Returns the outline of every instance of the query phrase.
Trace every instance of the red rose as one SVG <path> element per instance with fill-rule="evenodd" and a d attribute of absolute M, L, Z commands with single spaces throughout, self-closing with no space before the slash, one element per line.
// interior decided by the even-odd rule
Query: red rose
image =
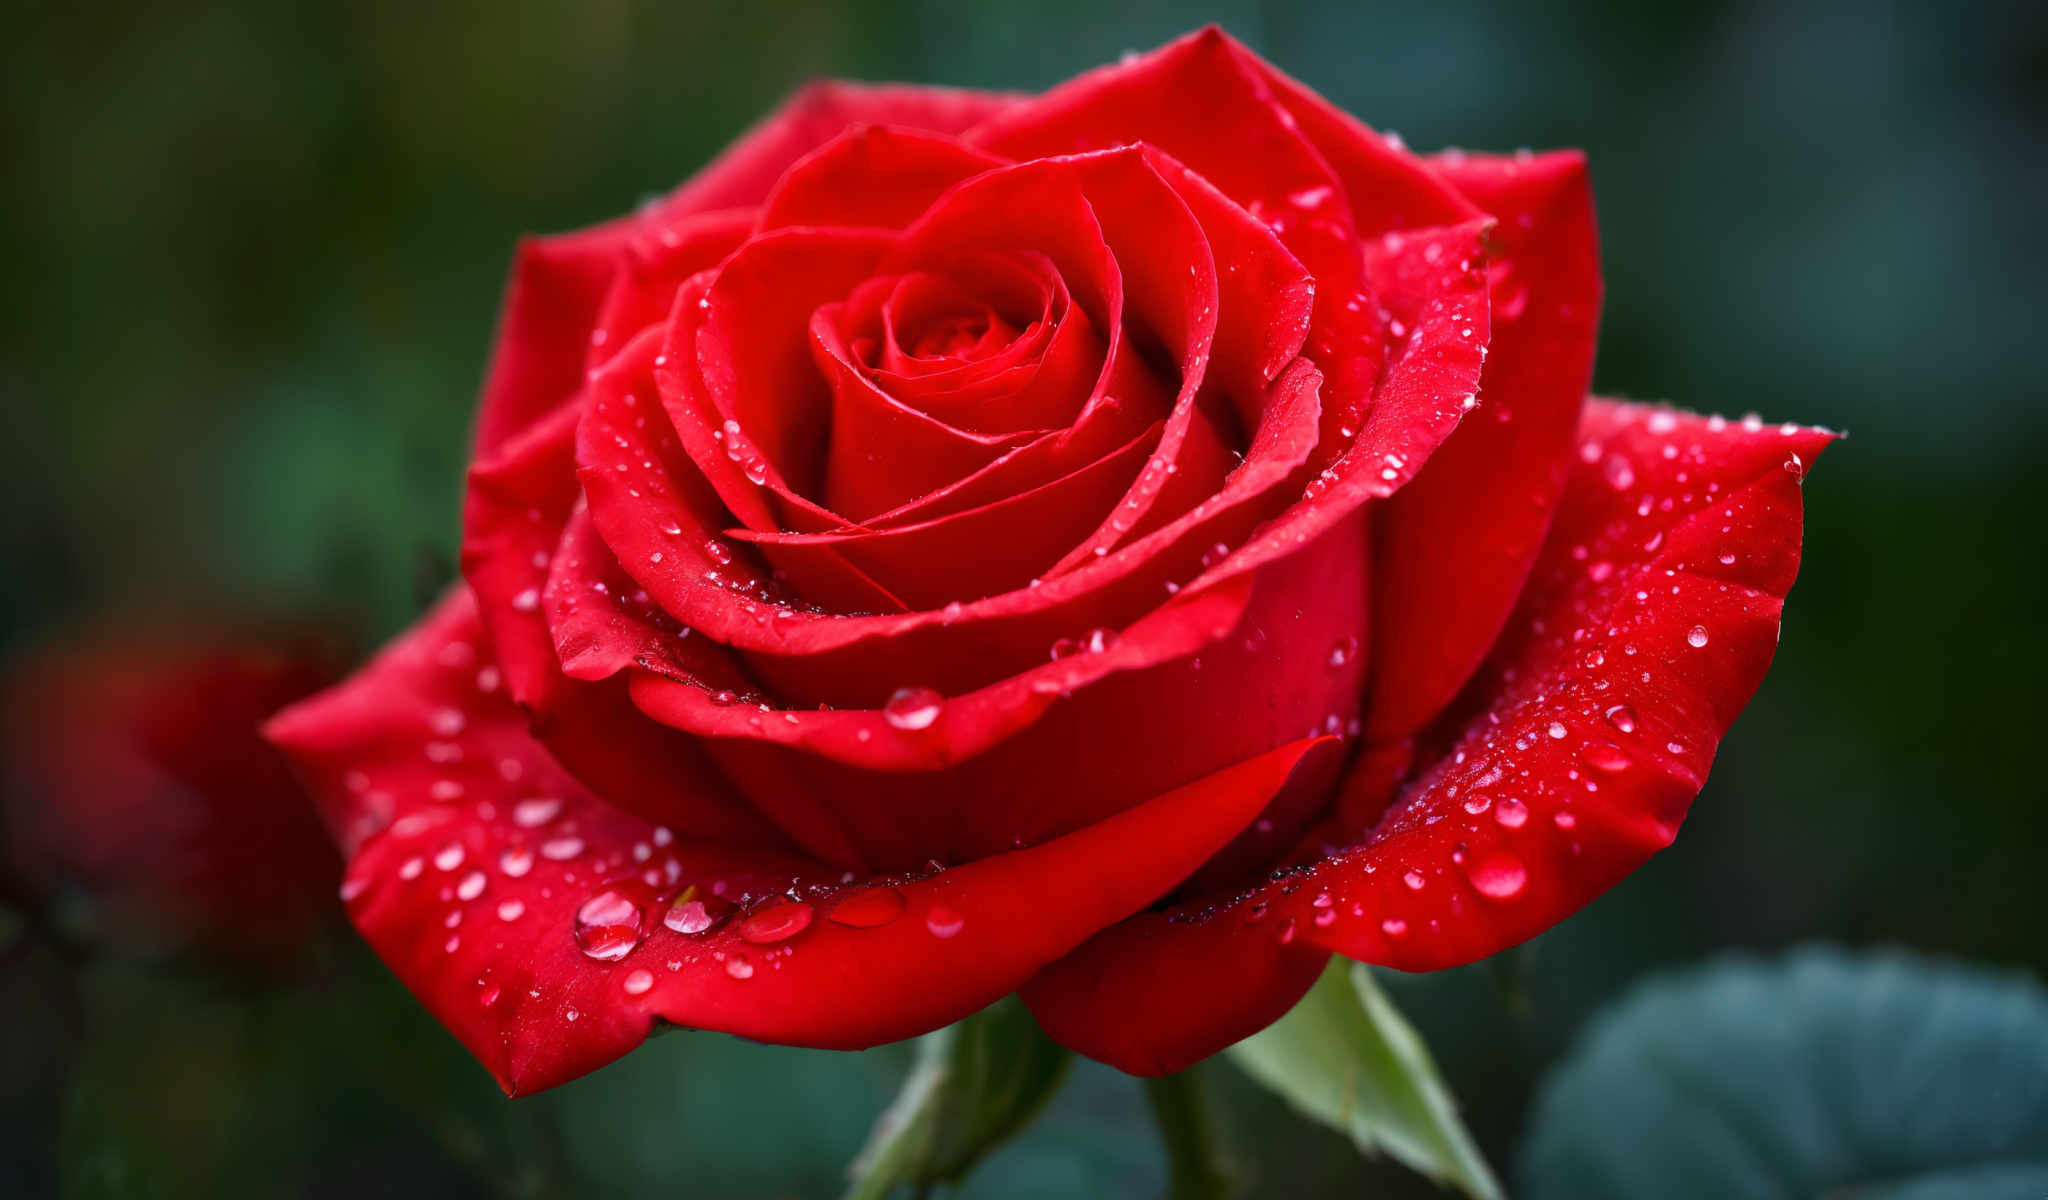
<path fill-rule="evenodd" d="M 341 866 L 289 764 L 259 733 L 263 720 L 336 679 L 337 656 L 315 641 L 189 632 L 173 634 L 128 631 L 89 642 L 48 647 L 10 666 L 0 698 L 0 760 L 5 763 L 4 853 L 7 882 L 31 904 L 78 898 L 89 903 L 93 934 L 132 948 L 155 950 L 190 947 L 242 958 L 288 954 L 332 908 Z"/>
<path fill-rule="evenodd" d="M 1212 30 L 1031 98 L 903 87 L 812 86 L 672 196 L 610 224 L 521 247 L 478 425 L 459 592 L 357 678 L 272 725 L 348 836 L 350 912 L 382 956 L 513 1092 L 558 1084 L 637 1045 L 656 1019 L 786 1044 L 854 1048 L 929 1031 L 1019 989 L 1053 1038 L 1134 1073 L 1170 1072 L 1276 1019 L 1336 953 L 1413 970 L 1458 965 L 1530 937 L 1584 904 L 1673 837 L 1723 731 L 1762 677 L 1798 557 L 1801 473 L 1830 435 L 1585 400 L 1600 294 L 1592 205 L 1579 155 L 1414 157 Z"/>

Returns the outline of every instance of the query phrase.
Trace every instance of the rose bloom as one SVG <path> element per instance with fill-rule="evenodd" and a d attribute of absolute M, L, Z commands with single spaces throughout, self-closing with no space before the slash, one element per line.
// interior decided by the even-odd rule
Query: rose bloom
<path fill-rule="evenodd" d="M 680 189 L 614 222 L 520 246 L 477 424 L 459 590 L 352 680 L 273 723 L 352 854 L 343 898 L 381 956 L 513 1093 L 557 1085 L 638 1045 L 658 1020 L 783 1044 L 854 1049 L 929 1031 L 1018 990 L 1052 1038 L 1135 1074 L 1176 1071 L 1283 1015 L 1334 953 L 1412 971 L 1455 966 L 1520 942 L 1567 916 L 1672 840 L 1723 733 L 1766 670 L 1799 554 L 1802 474 L 1830 434 L 1586 398 L 1601 290 L 1587 173 L 1579 154 L 1414 156 L 1211 29 L 1033 96 L 829 83 L 806 88 Z"/>
<path fill-rule="evenodd" d="M 10 664 L 0 688 L 0 875 L 19 901 L 85 927 L 68 930 L 134 951 L 192 950 L 243 961 L 290 958 L 332 910 L 341 863 L 288 763 L 259 733 L 264 719 L 338 678 L 339 657 L 324 639 L 189 629 L 109 629 L 89 638 L 49 644 Z"/>

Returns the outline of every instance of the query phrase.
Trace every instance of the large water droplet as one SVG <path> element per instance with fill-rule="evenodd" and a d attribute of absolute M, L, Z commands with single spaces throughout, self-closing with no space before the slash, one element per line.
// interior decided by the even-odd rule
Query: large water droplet
<path fill-rule="evenodd" d="M 1482 894 L 1494 900 L 1509 900 L 1521 892 L 1526 882 L 1526 869 L 1520 860 L 1511 854 L 1503 852 L 1493 855 L 1467 870 L 1474 887 Z"/>
<path fill-rule="evenodd" d="M 930 727 L 939 715 L 944 698 L 941 694 L 928 687 L 912 686 L 897 689 L 888 699 L 883 708 L 884 719 L 894 728 L 906 731 L 918 731 Z"/>
<path fill-rule="evenodd" d="M 1687 643 L 1694 648 L 1703 648 L 1709 643 L 1709 635 L 1707 629 L 1701 625 L 1694 625 L 1687 634 Z"/>
<path fill-rule="evenodd" d="M 1523 802 L 1512 797 L 1504 797 L 1495 806 L 1494 815 L 1497 822 L 1507 828 L 1518 828 L 1524 824 L 1528 817 L 1528 808 Z"/>
<path fill-rule="evenodd" d="M 613 962 L 625 958 L 644 939 L 643 914 L 640 906 L 633 897 L 618 889 L 606 888 L 593 894 L 576 911 L 573 930 L 577 944 L 585 955 L 599 961 Z"/>
<path fill-rule="evenodd" d="M 756 944 L 771 944 L 787 940 L 806 929 L 812 923 L 813 911 L 809 904 L 801 901 L 792 901 L 773 905 L 751 914 L 741 922 L 738 931 L 742 938 Z"/>
<path fill-rule="evenodd" d="M 1613 727 L 1624 734 L 1633 733 L 1636 727 L 1636 717 L 1632 710 L 1624 705 L 1617 705 L 1607 709 L 1605 713 L 1606 718 Z"/>
<path fill-rule="evenodd" d="M 1627 770 L 1631 764 L 1631 760 L 1621 748 L 1605 742 L 1593 742 L 1587 744 L 1582 751 L 1582 758 L 1589 767 L 1602 772 L 1612 774 Z"/>
<path fill-rule="evenodd" d="M 828 912 L 828 919 L 835 923 L 857 928 L 872 928 L 894 921 L 905 911 L 907 900 L 899 890 L 890 886 L 883 885 L 860 889 L 845 895 Z"/>

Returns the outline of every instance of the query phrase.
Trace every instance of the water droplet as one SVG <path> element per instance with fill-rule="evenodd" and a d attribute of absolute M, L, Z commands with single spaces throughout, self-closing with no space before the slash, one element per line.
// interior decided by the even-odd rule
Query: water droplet
<path fill-rule="evenodd" d="M 1526 822 L 1528 815 L 1528 808 L 1522 801 L 1511 797 L 1503 798 L 1496 804 L 1494 814 L 1496 821 L 1506 828 L 1519 828 Z"/>
<path fill-rule="evenodd" d="M 625 976 L 621 988 L 626 994 L 636 996 L 644 994 L 652 988 L 654 980 L 652 973 L 645 969 L 636 969 Z"/>
<path fill-rule="evenodd" d="M 1602 772 L 1612 774 L 1627 770 L 1631 765 L 1631 760 L 1621 748 L 1605 742 L 1593 742 L 1587 744 L 1582 751 L 1582 757 L 1589 767 Z"/>
<path fill-rule="evenodd" d="M 457 885 L 456 894 L 459 899 L 466 902 L 476 899 L 484 891 L 487 881 L 483 872 L 473 870 Z"/>
<path fill-rule="evenodd" d="M 479 994 L 479 1001 L 483 1006 L 488 1007 L 495 1005 L 501 994 L 501 990 L 497 984 L 487 984 Z"/>
<path fill-rule="evenodd" d="M 534 857 L 533 852 L 522 847 L 513 847 L 505 850 L 501 855 L 499 861 L 500 870 L 510 878 L 519 878 L 525 876 L 533 865 Z"/>
<path fill-rule="evenodd" d="M 1605 715 L 1611 725 L 1623 734 L 1634 733 L 1636 726 L 1635 715 L 1630 708 L 1624 705 L 1616 705 L 1606 710 Z"/>
<path fill-rule="evenodd" d="M 899 890 L 890 886 L 882 885 L 859 889 L 844 896 L 828 912 L 828 919 L 838 924 L 859 928 L 871 928 L 886 924 L 898 918 L 905 910 L 908 901 Z"/>
<path fill-rule="evenodd" d="M 1333 924 L 1337 917 L 1337 911 L 1333 908 L 1327 908 L 1316 912 L 1313 918 L 1313 923 L 1320 928 L 1326 928 Z"/>
<path fill-rule="evenodd" d="M 1356 654 L 1359 648 L 1359 638 L 1348 635 L 1337 642 L 1330 653 L 1329 664 L 1332 668 L 1340 668 L 1347 664 Z"/>
<path fill-rule="evenodd" d="M 752 914 L 741 922 L 738 931 L 741 938 L 756 944 L 771 944 L 787 940 L 806 929 L 811 923 L 813 914 L 810 904 L 800 901 L 792 901 L 774 905 Z"/>
<path fill-rule="evenodd" d="M 672 931 L 694 936 L 708 932 L 730 915 L 732 905 L 718 897 L 701 895 L 695 886 L 684 890 L 664 916 L 664 925 Z"/>
<path fill-rule="evenodd" d="M 1419 870 L 1410 869 L 1403 874 L 1403 881 L 1410 890 L 1420 890 L 1426 885 L 1426 877 Z"/>
<path fill-rule="evenodd" d="M 1405 935 L 1408 929 L 1406 921 L 1400 918 L 1390 917 L 1382 920 L 1381 925 L 1382 930 L 1387 936 L 1397 938 Z"/>
<path fill-rule="evenodd" d="M 897 689 L 888 699 L 883 708 L 884 719 L 894 728 L 906 731 L 918 731 L 930 727 L 938 717 L 945 697 L 928 687 L 912 686 Z"/>
<path fill-rule="evenodd" d="M 740 980 L 751 978 L 755 971 L 753 964 L 744 954 L 735 954 L 727 960 L 725 967 L 726 972 L 730 977 Z"/>
<path fill-rule="evenodd" d="M 497 908 L 497 914 L 500 920 L 509 922 L 518 920 L 524 915 L 525 907 L 523 901 L 514 898 L 501 901 Z"/>
<path fill-rule="evenodd" d="M 1550 738 L 1560 740 L 1567 736 L 1568 730 L 1562 723 L 1552 721 L 1547 728 L 1547 733 Z"/>
<path fill-rule="evenodd" d="M 1694 625 L 1687 634 L 1687 643 L 1694 648 L 1703 648 L 1709 643 L 1709 635 L 1707 629 L 1701 625 Z"/>
<path fill-rule="evenodd" d="M 444 846 L 434 855 L 433 862 L 436 868 L 443 871 L 451 871 L 461 864 L 465 856 L 464 847 L 459 843 L 451 842 Z"/>
<path fill-rule="evenodd" d="M 398 872 L 401 878 L 405 880 L 417 879 L 424 870 L 424 861 L 421 857 L 415 856 L 407 859 L 401 864 Z"/>
<path fill-rule="evenodd" d="M 720 541 L 713 539 L 707 541 L 703 547 L 705 555 L 721 565 L 729 565 L 732 560 L 732 554 L 729 548 Z"/>
<path fill-rule="evenodd" d="M 548 840 L 539 847 L 541 856 L 552 861 L 565 861 L 576 858 L 585 850 L 585 844 L 580 837 L 568 836 Z"/>
<path fill-rule="evenodd" d="M 1570 830 L 1576 826 L 1576 816 L 1568 811 L 1560 811 L 1553 816 L 1554 824 L 1561 830 Z"/>
<path fill-rule="evenodd" d="M 933 905 L 927 912 L 925 922 L 929 932 L 942 939 L 952 938 L 964 929 L 965 919 L 958 912 L 941 905 Z"/>
<path fill-rule="evenodd" d="M 1474 887 L 1482 894 L 1494 900 L 1509 900 L 1521 892 L 1526 883 L 1527 873 L 1522 861 L 1510 854 L 1504 852 L 1494 854 L 1467 871 Z"/>
<path fill-rule="evenodd" d="M 578 946 L 586 956 L 599 961 L 613 962 L 625 958 L 644 939 L 643 914 L 639 904 L 629 895 L 616 889 L 606 888 L 594 894 L 581 905 L 575 915 L 573 931 Z"/>
<path fill-rule="evenodd" d="M 553 820 L 560 812 L 563 806 L 561 800 L 549 797 L 535 797 L 516 802 L 512 814 L 515 824 L 527 828 L 533 828 Z"/>
<path fill-rule="evenodd" d="M 1606 456 L 1603 466 L 1603 472 L 1609 485 L 1618 491 L 1626 491 L 1633 487 L 1637 479 L 1632 466 L 1627 459 L 1617 454 Z"/>

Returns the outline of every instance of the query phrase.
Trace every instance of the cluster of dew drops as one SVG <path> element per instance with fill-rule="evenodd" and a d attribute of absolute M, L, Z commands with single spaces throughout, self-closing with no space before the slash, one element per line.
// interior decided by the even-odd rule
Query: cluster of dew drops
<path fill-rule="evenodd" d="M 684 885 L 674 831 L 658 825 L 624 850 L 608 854 L 585 838 L 569 805 L 558 796 L 535 793 L 501 808 L 489 799 L 474 802 L 474 815 L 483 824 L 509 821 L 507 843 L 485 862 L 458 836 L 400 859 L 395 873 L 401 887 L 432 887 L 447 906 L 443 951 L 452 955 L 462 947 L 465 921 L 479 911 L 506 927 L 530 919 L 528 898 L 490 895 L 493 874 L 507 881 L 523 881 L 544 862 L 572 887 L 583 870 L 606 879 L 577 904 L 566 935 L 583 958 L 603 964 L 626 963 L 654 932 L 656 924 L 685 940 L 664 943 L 674 953 L 656 964 L 674 973 L 708 955 L 733 980 L 746 980 L 790 957 L 819 914 L 830 924 L 852 929 L 879 929 L 905 916 L 912 904 L 901 887 L 944 870 L 936 861 L 919 873 L 860 883 L 849 872 L 835 884 L 796 881 L 776 891 L 736 888 L 726 879 Z M 424 757 L 449 771 L 426 787 L 429 804 L 391 821 L 394 798 L 362 771 L 349 772 L 343 783 L 372 817 L 364 822 L 364 836 L 385 832 L 402 839 L 432 842 L 468 800 L 468 789 L 454 770 L 475 748 L 460 741 L 472 718 L 452 703 L 429 711 Z M 477 667 L 474 647 L 456 640 L 441 647 L 433 661 L 487 700 L 503 686 L 496 666 Z M 934 939 L 952 939 L 966 927 L 966 917 L 941 902 L 923 907 L 923 928 Z M 897 703 L 894 722 L 911 727 L 933 720 L 939 697 L 911 695 Z M 653 991 L 657 977 L 649 966 L 636 965 L 622 974 L 619 986 L 629 998 Z M 527 779 L 528 765 L 521 756 L 504 756 L 494 766 L 499 780 L 515 785 Z M 487 970 L 477 981 L 479 1004 L 498 1005 L 503 991 Z M 360 900 L 371 881 L 358 873 L 344 881 L 339 895 L 346 905 Z M 553 900 L 554 884 L 538 886 L 540 900 Z M 562 1015 L 574 1022 L 581 1013 L 568 1007 Z"/>
<path fill-rule="evenodd" d="M 1515 721 L 1490 711 L 1448 764 L 1454 781 L 1432 790 L 1431 803 L 1397 805 L 1378 832 L 1434 825 L 1452 816 L 1452 805 L 1471 817 L 1490 816 L 1502 830 L 1513 834 L 1531 826 L 1531 803 L 1500 788 L 1513 774 L 1544 793 L 1552 790 L 1528 763 L 1530 752 L 1545 743 L 1563 743 L 1575 735 L 1567 721 L 1556 717 Z M 1564 770 L 1564 781 L 1591 794 L 1636 768 L 1646 749 L 1623 748 L 1649 735 L 1632 706 L 1595 698 L 1591 706 L 1597 731 L 1579 736 L 1575 765 Z M 1681 428 L 1677 415 L 1660 409 L 1643 419 L 1648 432 L 1666 440 L 1654 450 L 1662 459 L 1680 464 L 1671 477 L 1679 493 L 1661 498 L 1644 493 L 1634 508 L 1639 519 L 1711 502 L 1722 490 L 1717 480 L 1695 484 L 1689 468 L 1705 464 L 1704 446 L 1684 447 L 1670 437 Z M 1502 847 L 1475 855 L 1460 841 L 1449 856 L 1475 893 L 1491 902 L 1510 903 L 1525 893 L 1530 875 L 1521 856 Z M 1267 885 L 1251 889 L 1224 904 L 1178 914 L 1176 919 L 1206 920 L 1231 910 L 1250 925 L 1267 921 L 1276 895 L 1289 897 L 1313 882 L 1320 864 L 1276 871 Z M 1638 470 L 1621 451 L 1590 440 L 1581 445 L 1581 457 L 1618 493 L 1641 491 Z M 1369 907 L 1319 886 L 1310 899 L 1306 919 L 1318 928 L 1330 928 L 1344 917 L 1365 918 Z M 1593 587 L 1621 577 L 1617 564 L 1579 545 L 1571 551 L 1572 567 Z M 1582 853 L 1569 790 L 1552 797 L 1550 822 L 1573 855 Z M 1422 893 L 1443 870 L 1408 865 L 1399 880 L 1406 892 Z M 1706 651 L 1713 639 L 1705 624 L 1692 624 L 1682 632 L 1683 652 Z M 1379 931 L 1391 942 L 1408 936 L 1412 921 L 1398 914 L 1382 917 Z M 1290 915 L 1275 923 L 1274 938 L 1285 945 L 1300 935 L 1298 918 Z M 1607 665 L 1607 651 L 1597 645 L 1585 651 L 1581 665 L 1593 673 Z M 1626 657 L 1641 653 L 1617 625 L 1604 631 Z M 1650 533 L 1634 551 L 1654 557 L 1665 539 L 1662 531 Z M 1571 642 L 1595 641 L 1598 621 L 1572 629 Z M 1540 690 L 1522 711 L 1540 710 L 1562 697 Z M 1781 465 L 1796 478 L 1803 478 L 1806 463 L 1793 451 Z M 1661 753 L 1675 757 L 1689 753 L 1685 743 L 1669 737 L 1661 742 Z M 1583 684 L 1592 696 L 1613 686 L 1603 674 Z M 1744 432 L 1758 434 L 1767 427 L 1753 415 L 1740 421 Z M 1702 422 L 1709 433 L 1721 433 L 1729 422 L 1715 416 Z M 1723 548 L 1715 558 L 1725 568 L 1739 561 L 1736 552 Z M 1450 912 L 1460 912 L 1464 898 L 1454 892 L 1447 900 Z M 1804 431 L 1802 427 L 1786 423 L 1777 431 L 1788 438 Z M 1363 873 L 1372 876 L 1380 865 L 1369 856 L 1362 861 Z M 1331 858 L 1356 850 L 1357 846 L 1330 846 Z M 1333 666 L 1343 661 L 1347 645 L 1332 655 Z M 1538 622 L 1532 632 L 1539 636 L 1551 633 Z M 1637 591 L 1636 601 L 1649 600 L 1647 591 Z M 1505 727 L 1521 729 L 1510 741 Z"/>

